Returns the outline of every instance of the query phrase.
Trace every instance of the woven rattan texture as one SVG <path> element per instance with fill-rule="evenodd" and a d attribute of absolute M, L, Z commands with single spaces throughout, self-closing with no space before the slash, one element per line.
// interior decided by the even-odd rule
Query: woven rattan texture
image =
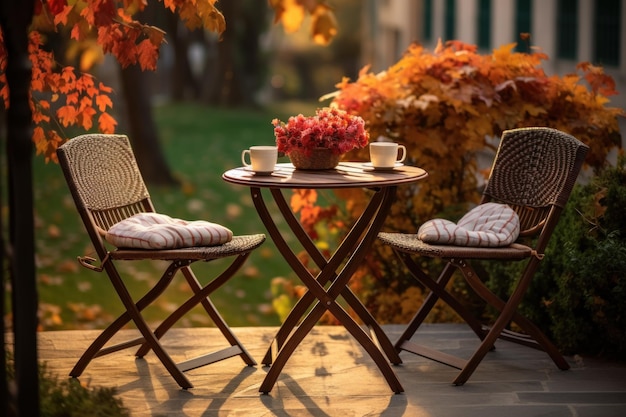
<path fill-rule="evenodd" d="M 564 206 L 576 180 L 588 147 L 572 136 L 551 128 L 536 127 L 509 130 L 504 132 L 484 194 L 486 199 L 510 204 L 519 213 L 523 236 L 532 236 L 540 232 L 549 213 L 551 205 Z M 388 233 L 379 233 L 380 240 L 401 251 L 417 253 L 424 256 L 448 258 L 498 259 L 521 259 L 531 255 L 531 248 L 517 243 L 505 248 L 476 248 L 436 245 L 430 245 L 419 240 L 416 234 Z"/>
<path fill-rule="evenodd" d="M 473 247 L 442 245 L 432 245 L 424 242 L 418 239 L 417 234 L 411 234 L 380 232 L 377 237 L 384 243 L 390 245 L 396 249 L 403 252 L 415 253 L 423 256 L 449 259 L 456 258 L 464 258 L 494 260 L 499 259 L 523 259 L 529 257 L 533 251 L 527 246 L 519 244 L 515 244 L 505 247 L 497 247 L 493 248 L 481 247 Z"/>
<path fill-rule="evenodd" d="M 297 169 L 314 170 L 323 170 L 335 168 L 339 163 L 341 156 L 333 153 L 331 149 L 325 148 L 316 148 L 312 150 L 310 155 L 297 151 L 292 151 L 289 155 L 290 160 Z"/>
<path fill-rule="evenodd" d="M 128 138 L 124 135 L 86 134 L 74 138 L 62 145 L 61 149 L 65 154 L 69 163 L 68 169 L 75 185 L 80 198 L 85 207 L 92 210 L 103 210 L 132 204 L 149 197 L 149 194 L 136 163 Z"/>
<path fill-rule="evenodd" d="M 542 207 L 551 204 L 562 206 L 567 199 L 571 186 L 576 179 L 578 172 L 574 172 L 576 157 L 580 147 L 586 146 L 575 138 L 560 131 L 548 128 L 521 128 L 503 132 L 502 139 L 487 186 L 484 193 L 498 200 L 514 204 L 536 207 Z"/>
<path fill-rule="evenodd" d="M 224 244 L 217 246 L 195 247 L 167 250 L 122 249 L 111 252 L 111 258 L 119 260 L 135 260 L 142 259 L 165 260 L 187 259 L 192 260 L 206 260 L 217 259 L 225 257 L 249 252 L 261 245 L 266 239 L 265 235 L 261 234 L 234 236 L 232 240 Z"/>

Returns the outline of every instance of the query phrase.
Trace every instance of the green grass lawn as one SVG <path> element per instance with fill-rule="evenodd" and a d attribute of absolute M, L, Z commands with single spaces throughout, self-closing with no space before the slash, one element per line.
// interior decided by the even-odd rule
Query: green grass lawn
<path fill-rule="evenodd" d="M 220 176 L 225 170 L 241 165 L 241 151 L 253 144 L 274 144 L 272 121 L 275 116 L 284 119 L 293 114 L 313 112 L 317 103 L 289 103 L 262 110 L 220 109 L 191 104 L 170 104 L 157 107 L 155 113 L 161 141 L 169 166 L 181 183 L 180 187 L 149 187 L 153 201 L 158 211 L 184 219 L 204 219 L 222 224 L 232 229 L 235 234 L 266 233 L 253 207 L 248 188 L 225 183 Z M 75 209 L 58 165 L 45 162 L 37 156 L 35 162 L 36 239 L 38 283 L 41 322 L 44 329 L 102 328 L 122 311 L 122 307 L 105 273 L 97 273 L 81 267 L 76 260 L 77 255 L 94 254 Z M 237 276 L 215 294 L 212 299 L 232 326 L 277 325 L 280 321 L 272 305 L 271 281 L 276 277 L 293 277 L 287 265 L 278 254 L 270 239 L 253 253 Z M 123 262 L 124 276 L 134 295 L 140 295 L 156 281 L 164 265 L 150 262 Z M 146 312 L 150 320 L 157 320 L 190 294 L 182 277 L 176 278 L 172 287 L 155 307 Z M 222 260 L 208 263 L 195 263 L 193 268 L 200 281 L 207 282 L 203 277 L 227 266 Z M 201 326 L 211 324 L 202 310 L 196 309 L 180 324 L 184 326 Z"/>

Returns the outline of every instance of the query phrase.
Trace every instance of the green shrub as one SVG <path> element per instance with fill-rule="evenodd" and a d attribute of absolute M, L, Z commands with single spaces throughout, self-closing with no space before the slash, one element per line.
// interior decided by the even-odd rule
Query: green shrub
<path fill-rule="evenodd" d="M 586 185 L 577 185 L 573 192 L 546 251 L 546 255 L 520 308 L 521 312 L 540 326 L 564 352 L 605 356 L 622 360 L 626 349 L 626 218 L 624 212 L 626 205 L 626 156 L 621 155 L 617 165 L 605 168 Z M 523 264 L 502 268 L 493 264 L 484 264 L 490 276 L 489 285 L 497 293 L 502 294 L 519 273 Z"/>
<path fill-rule="evenodd" d="M 122 401 L 116 397 L 116 390 L 111 388 L 83 386 L 78 379 L 60 379 L 54 374 L 48 370 L 44 363 L 40 368 L 39 377 L 40 399 L 40 417 L 130 417 L 130 411 L 124 407 Z M 10 386 L 15 379 L 13 359 L 8 354 L 6 374 Z M 9 411 L 9 417 L 17 415 L 14 408 Z"/>

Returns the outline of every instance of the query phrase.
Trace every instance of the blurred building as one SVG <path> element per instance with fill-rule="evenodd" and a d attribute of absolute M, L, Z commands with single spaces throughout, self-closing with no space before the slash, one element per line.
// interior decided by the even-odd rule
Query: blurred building
<path fill-rule="evenodd" d="M 564 74 L 574 72 L 577 63 L 587 61 L 600 65 L 615 79 L 619 95 L 610 97 L 612 106 L 626 109 L 626 0 L 367 0 L 363 18 L 363 34 L 370 42 L 363 42 L 363 63 L 371 64 L 371 70 L 375 72 L 385 69 L 397 61 L 412 42 L 417 42 L 432 50 L 439 40 L 458 40 L 478 46 L 480 50 L 486 53 L 504 44 L 517 42 L 519 51 L 528 52 L 528 43 L 520 40 L 519 33 L 531 33 L 531 45 L 539 47 L 551 58 L 542 64 L 547 74 Z M 626 143 L 626 120 L 621 118 L 622 143 Z"/>

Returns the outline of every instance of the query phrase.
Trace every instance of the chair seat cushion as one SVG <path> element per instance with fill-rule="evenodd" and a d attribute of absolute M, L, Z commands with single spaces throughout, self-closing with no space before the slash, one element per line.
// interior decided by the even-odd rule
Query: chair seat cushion
<path fill-rule="evenodd" d="M 517 213 L 506 204 L 486 203 L 473 208 L 456 223 L 445 219 L 433 219 L 424 223 L 418 230 L 418 238 L 427 243 L 479 247 L 489 247 L 506 246 L 516 241 L 520 231 L 519 219 Z"/>
<path fill-rule="evenodd" d="M 162 249 L 171 249 L 201 246 L 215 246 L 231 241 L 233 235 L 232 231 L 221 225 L 205 221 L 189 221 L 173 218 L 163 214 L 155 213 L 138 213 L 115 224 L 107 231 L 105 237 L 106 241 L 119 248 Z"/>

